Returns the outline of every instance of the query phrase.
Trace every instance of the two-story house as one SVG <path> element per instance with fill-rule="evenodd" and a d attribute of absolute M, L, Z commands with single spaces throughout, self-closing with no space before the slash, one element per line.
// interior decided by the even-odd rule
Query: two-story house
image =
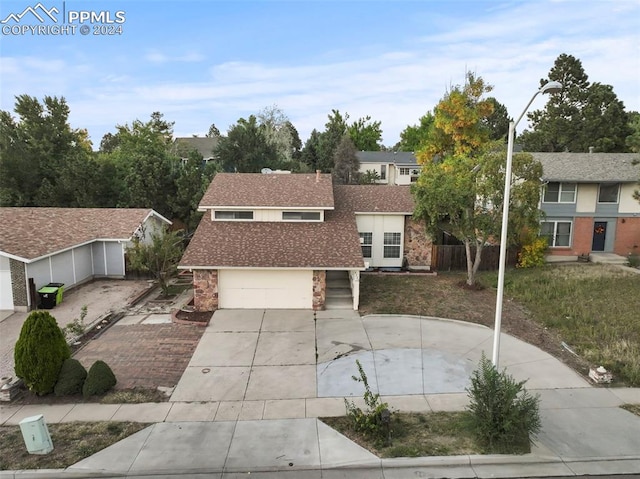
<path fill-rule="evenodd" d="M 330 174 L 263 174 L 219 173 L 213 179 L 199 206 L 204 215 L 180 263 L 179 268 L 194 271 L 194 302 L 196 309 L 204 311 L 222 308 L 324 309 L 327 296 L 327 274 L 343 273 L 351 295 L 350 307 L 358 309 L 360 272 L 368 267 L 428 269 L 430 265 L 431 245 L 422 226 L 412 220 L 413 200 L 408 187 L 365 185 L 334 185 Z"/>
<path fill-rule="evenodd" d="M 551 254 L 575 256 L 595 252 L 610 252 L 625 256 L 631 253 L 640 253 L 640 203 L 632 197 L 640 174 L 640 165 L 633 164 L 638 158 L 638 154 L 596 153 L 532 153 L 533 157 L 542 163 L 544 187 L 541 197 L 541 208 L 545 215 L 541 227 L 542 235 L 547 236 Z"/>
<path fill-rule="evenodd" d="M 360 163 L 360 167 L 359 172 L 363 174 L 369 171 L 375 171 L 379 178 L 375 183 L 389 185 L 409 185 L 417 180 L 420 172 L 420 167 L 415 156 L 412 152 L 372 151 L 360 151 L 356 153 Z"/>

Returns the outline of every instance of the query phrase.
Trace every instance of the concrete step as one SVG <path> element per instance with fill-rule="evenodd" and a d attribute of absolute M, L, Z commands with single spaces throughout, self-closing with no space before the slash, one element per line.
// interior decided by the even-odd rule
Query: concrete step
<path fill-rule="evenodd" d="M 350 289 L 350 283 L 348 280 L 344 279 L 342 280 L 333 280 L 327 281 L 326 285 L 327 289 L 336 289 L 345 288 Z"/>
<path fill-rule="evenodd" d="M 350 288 L 328 288 L 326 291 L 326 297 L 329 298 L 352 298 L 352 294 Z"/>
<path fill-rule="evenodd" d="M 625 257 L 612 253 L 590 253 L 589 258 L 590 262 L 597 263 L 616 265 L 627 265 L 629 261 Z"/>
<path fill-rule="evenodd" d="M 331 279 L 344 279 L 348 280 L 348 274 L 346 271 L 342 271 L 330 270 L 326 272 L 326 275 L 327 281 Z"/>
<path fill-rule="evenodd" d="M 328 310 L 346 309 L 349 310 L 353 309 L 353 302 L 351 298 L 331 298 L 327 297 L 325 303 L 325 309 Z"/>

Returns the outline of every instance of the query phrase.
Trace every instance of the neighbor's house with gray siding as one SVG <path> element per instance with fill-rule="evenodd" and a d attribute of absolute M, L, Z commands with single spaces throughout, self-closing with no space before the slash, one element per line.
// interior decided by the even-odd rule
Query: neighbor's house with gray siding
<path fill-rule="evenodd" d="M 540 232 L 549 239 L 550 253 L 554 255 L 580 255 L 595 252 L 610 252 L 625 256 L 631 253 L 640 254 L 640 203 L 632 197 L 640 175 L 640 165 L 632 164 L 639 158 L 639 154 L 599 153 L 532 153 L 534 158 L 542 163 L 544 187 L 540 206 L 545 215 Z"/>
<path fill-rule="evenodd" d="M 89 208 L 39 208 L 35 207 L 17 208 L 0 208 L 0 310 L 28 311 L 36 306 L 37 300 L 29 290 L 29 281 L 33 282 L 36 290 L 51 282 L 64 283 L 66 290 L 98 277 L 125 278 L 125 250 L 135 236 L 146 242 L 152 233 L 171 222 L 151 209 Z"/>

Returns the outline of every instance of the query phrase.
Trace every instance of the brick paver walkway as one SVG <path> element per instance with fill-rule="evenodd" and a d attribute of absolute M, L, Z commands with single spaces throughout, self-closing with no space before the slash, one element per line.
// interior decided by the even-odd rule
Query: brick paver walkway
<path fill-rule="evenodd" d="M 98 359 L 105 361 L 113 370 L 118 382 L 116 389 L 141 388 L 172 387 L 177 384 L 188 364 L 205 328 L 194 325 L 172 324 L 155 324 L 119 325 L 115 324 L 96 339 L 91 341 L 74 355 L 87 369 Z"/>

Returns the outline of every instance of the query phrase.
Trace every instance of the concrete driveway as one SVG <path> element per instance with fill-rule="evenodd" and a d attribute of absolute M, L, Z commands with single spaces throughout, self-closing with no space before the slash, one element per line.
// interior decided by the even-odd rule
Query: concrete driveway
<path fill-rule="evenodd" d="M 466 388 L 483 352 L 490 357 L 492 344 L 492 330 L 482 325 L 442 319 L 405 316 L 360 316 L 350 311 L 318 311 L 315 321 L 313 311 L 242 310 L 220 310 L 214 314 L 171 398 L 172 402 L 200 402 L 217 403 L 216 420 L 316 417 L 344 413 L 344 397 L 350 397 L 360 403 L 364 386 L 351 378 L 357 374 L 356 359 L 360 360 L 372 390 L 379 393 L 393 406 L 406 410 L 438 410 L 457 409 L 467 401 Z M 518 380 L 528 380 L 527 389 L 588 388 L 589 384 L 575 372 L 545 352 L 510 336 L 502 335 L 501 364 Z"/>
<path fill-rule="evenodd" d="M 126 307 L 132 300 L 144 291 L 149 288 L 149 282 L 141 280 L 96 280 L 64 292 L 62 303 L 49 311 L 56 319 L 59 325 L 63 327 L 79 317 L 83 306 L 87 305 L 87 315 L 85 319 L 85 324 L 88 328 L 110 313 Z M 13 350 L 24 321 L 29 313 L 16 312 L 0 320 L 0 376 L 14 376 Z"/>

